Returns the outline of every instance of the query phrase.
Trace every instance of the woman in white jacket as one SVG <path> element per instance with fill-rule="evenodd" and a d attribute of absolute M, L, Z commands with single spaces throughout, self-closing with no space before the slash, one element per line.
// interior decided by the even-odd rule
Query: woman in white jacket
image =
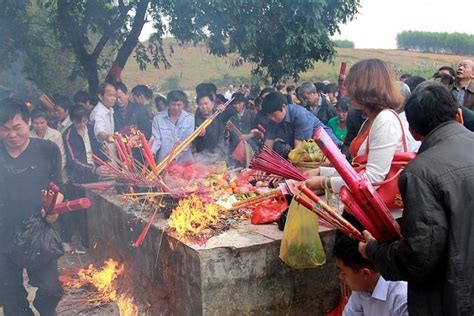
<path fill-rule="evenodd" d="M 395 152 L 404 150 L 404 144 L 408 133 L 395 111 L 402 105 L 403 99 L 396 81 L 394 74 L 384 62 L 378 59 L 367 59 L 354 64 L 351 68 L 345 82 L 348 93 L 351 98 L 351 105 L 355 108 L 365 112 L 367 119 L 361 127 L 358 134 L 351 144 L 349 150 L 353 157 L 368 155 L 365 173 L 371 183 L 378 183 L 384 180 L 390 169 Z M 308 187 L 314 190 L 331 189 L 337 193 L 344 184 L 343 180 L 336 172 L 334 168 L 321 167 L 308 172 L 310 179 L 306 181 Z"/>

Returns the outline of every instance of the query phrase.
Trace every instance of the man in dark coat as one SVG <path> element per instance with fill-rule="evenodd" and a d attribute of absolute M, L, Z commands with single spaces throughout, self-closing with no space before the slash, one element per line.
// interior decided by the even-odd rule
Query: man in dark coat
<path fill-rule="evenodd" d="M 306 109 L 315 115 L 323 124 L 327 126 L 329 120 L 337 115 L 336 109 L 317 89 L 315 85 L 309 82 L 304 82 L 300 87 L 299 92 L 306 104 Z"/>
<path fill-rule="evenodd" d="M 400 176 L 399 187 L 405 206 L 401 223 L 402 239 L 391 243 L 379 243 L 366 231 L 363 231 L 367 241 L 359 243 L 359 252 L 374 262 L 376 268 L 388 280 L 408 280 L 408 309 L 410 315 L 474 315 L 474 200 L 472 196 L 474 189 L 474 134 L 458 123 L 462 113 L 448 90 L 437 82 L 425 82 L 416 89 L 408 100 L 405 109 L 411 132 L 416 140 L 422 141 L 417 157 L 413 159 Z"/>

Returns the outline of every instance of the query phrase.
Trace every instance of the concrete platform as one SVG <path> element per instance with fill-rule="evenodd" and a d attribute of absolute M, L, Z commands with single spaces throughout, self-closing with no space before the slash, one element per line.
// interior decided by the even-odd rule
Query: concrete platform
<path fill-rule="evenodd" d="M 275 225 L 252 225 L 248 222 L 243 223 L 218 236 L 212 238 L 203 246 L 181 242 L 163 232 L 166 220 L 160 217 L 151 228 L 143 245 L 138 250 L 130 246 L 147 222 L 139 213 L 129 210 L 131 205 L 122 201 L 112 193 L 99 195 L 87 192 L 93 206 L 88 212 L 89 234 L 96 256 L 103 258 L 112 257 L 125 263 L 128 273 L 126 286 L 135 297 L 139 297 L 149 304 L 152 315 L 298 315 L 306 314 L 322 315 L 334 305 L 339 297 L 339 282 L 336 269 L 330 254 L 334 240 L 334 230 L 322 228 L 321 235 L 327 254 L 327 264 L 313 269 L 297 270 L 287 267 L 278 257 L 282 234 Z"/>

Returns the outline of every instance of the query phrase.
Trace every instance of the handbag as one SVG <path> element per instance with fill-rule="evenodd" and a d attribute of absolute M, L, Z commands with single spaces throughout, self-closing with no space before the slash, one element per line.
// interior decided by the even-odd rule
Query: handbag
<path fill-rule="evenodd" d="M 383 182 L 372 183 L 373 186 L 378 187 L 377 192 L 385 203 L 389 208 L 403 208 L 403 202 L 399 191 L 398 184 L 399 176 L 409 162 L 416 157 L 416 152 L 409 152 L 408 149 L 406 137 L 402 122 L 397 113 L 392 110 L 390 110 L 397 118 L 402 129 L 403 152 L 395 152 L 390 169 Z M 359 172 L 363 172 L 365 171 L 368 158 L 369 144 L 369 138 L 367 135 L 367 141 L 366 154 L 357 156 L 353 159 L 352 164 L 355 170 Z"/>

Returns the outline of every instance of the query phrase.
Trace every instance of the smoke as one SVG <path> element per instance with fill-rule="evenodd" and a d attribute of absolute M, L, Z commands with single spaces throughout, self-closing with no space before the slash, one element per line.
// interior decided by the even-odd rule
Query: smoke
<path fill-rule="evenodd" d="M 0 72 L 0 99 L 7 97 L 16 97 L 34 104 L 38 104 L 38 97 L 43 93 L 38 87 L 23 71 L 23 63 L 17 60 L 17 61 L 11 64 L 9 68 L 5 69 Z"/>
<path fill-rule="evenodd" d="M 219 162 L 224 162 L 228 163 L 229 159 L 227 146 L 223 143 L 221 142 L 218 147 L 216 147 L 213 151 L 207 150 L 202 151 L 197 153 L 193 153 L 193 158 L 194 162 L 200 163 L 204 165 L 212 165 Z"/>

